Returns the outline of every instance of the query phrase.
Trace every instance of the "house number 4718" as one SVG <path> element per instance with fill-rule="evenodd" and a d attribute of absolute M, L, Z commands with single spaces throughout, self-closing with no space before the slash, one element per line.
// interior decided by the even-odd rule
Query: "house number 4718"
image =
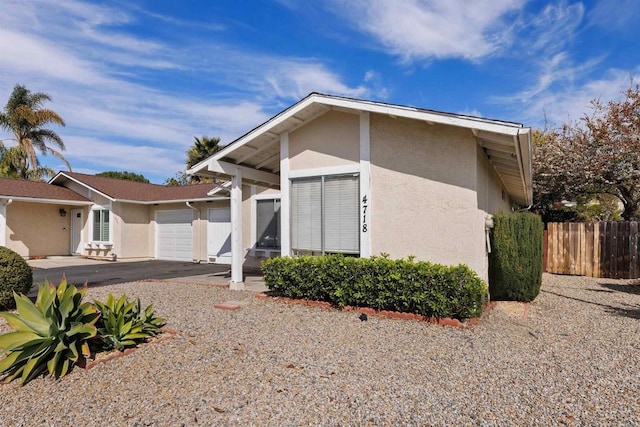
<path fill-rule="evenodd" d="M 366 194 L 362 199 L 362 232 L 366 232 L 368 231 L 367 218 L 368 200 Z"/>

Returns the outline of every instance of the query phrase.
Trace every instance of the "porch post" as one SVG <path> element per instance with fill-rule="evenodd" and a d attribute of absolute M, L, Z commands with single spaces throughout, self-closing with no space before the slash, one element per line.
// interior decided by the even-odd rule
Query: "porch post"
<path fill-rule="evenodd" d="M 0 246 L 6 246 L 6 237 L 7 233 L 6 228 L 6 214 L 8 201 L 3 199 L 0 202 Z"/>
<path fill-rule="evenodd" d="M 242 171 L 236 170 L 232 178 L 231 197 L 231 252 L 232 256 L 231 267 L 231 274 L 230 289 L 237 290 L 244 290 L 243 273 L 243 269 L 244 253 L 242 245 L 243 240 L 242 237 Z"/>
<path fill-rule="evenodd" d="M 371 256 L 371 236 L 372 224 L 371 207 L 372 202 L 371 197 L 370 151 L 370 112 L 361 112 L 360 115 L 360 208 L 360 257 L 367 258 Z"/>
<path fill-rule="evenodd" d="M 291 256 L 290 225 L 290 193 L 289 170 L 289 133 L 286 132 L 280 135 L 280 181 L 281 203 L 280 211 L 281 225 L 280 235 L 281 256 Z"/>

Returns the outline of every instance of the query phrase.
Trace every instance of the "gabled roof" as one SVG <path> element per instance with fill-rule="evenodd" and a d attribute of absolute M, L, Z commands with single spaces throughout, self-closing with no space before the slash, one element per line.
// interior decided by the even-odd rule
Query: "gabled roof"
<path fill-rule="evenodd" d="M 294 130 L 331 110 L 354 112 L 362 111 L 423 121 L 429 123 L 468 128 L 485 152 L 512 199 L 524 205 L 530 204 L 532 200 L 531 175 L 531 129 L 523 126 L 522 124 L 398 105 L 328 95 L 316 93 L 312 93 L 303 99 L 242 136 L 209 158 L 188 170 L 187 174 L 218 175 L 225 175 L 219 171 L 230 164 L 245 170 L 252 169 L 258 171 L 261 175 L 253 174 L 252 179 L 257 183 L 263 182 L 272 186 L 274 181 L 269 175 L 278 174 L 280 166 L 280 135 Z M 218 170 L 213 173 L 215 162 Z"/>
<path fill-rule="evenodd" d="M 213 184 L 200 184 L 181 186 L 168 186 L 144 183 L 120 179 L 103 177 L 80 173 L 63 171 L 58 174 L 48 182 L 54 186 L 60 186 L 69 181 L 75 182 L 88 189 L 98 193 L 112 201 L 117 201 L 144 204 L 166 203 L 175 202 L 213 200 L 217 199 L 207 194 L 213 188 Z"/>
<path fill-rule="evenodd" d="M 92 203 L 91 201 L 79 194 L 65 187 L 54 186 L 43 182 L 4 178 L 0 178 L 0 198 L 28 201 L 37 201 L 43 203 L 54 203 L 78 205 L 88 205 Z"/>

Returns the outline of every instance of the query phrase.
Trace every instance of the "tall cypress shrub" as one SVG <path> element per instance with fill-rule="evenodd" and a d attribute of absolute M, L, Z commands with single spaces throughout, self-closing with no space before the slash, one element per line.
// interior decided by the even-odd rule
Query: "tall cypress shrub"
<path fill-rule="evenodd" d="M 507 300 L 528 302 L 534 300 L 539 293 L 542 279 L 543 261 L 543 225 L 540 216 L 527 212 L 519 213 L 499 213 L 494 216 L 494 227 L 491 233 L 491 252 L 489 258 L 489 287 L 491 300 Z"/>

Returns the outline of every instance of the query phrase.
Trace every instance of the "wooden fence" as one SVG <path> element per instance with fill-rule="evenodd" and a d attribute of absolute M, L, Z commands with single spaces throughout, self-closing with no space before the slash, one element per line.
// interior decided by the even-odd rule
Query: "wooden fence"
<path fill-rule="evenodd" d="M 623 222 L 562 223 L 548 223 L 545 233 L 545 248 L 544 253 L 545 271 L 558 274 L 580 275 L 601 278 L 632 279 L 640 278 L 640 240 L 639 223 L 635 221 Z"/>

